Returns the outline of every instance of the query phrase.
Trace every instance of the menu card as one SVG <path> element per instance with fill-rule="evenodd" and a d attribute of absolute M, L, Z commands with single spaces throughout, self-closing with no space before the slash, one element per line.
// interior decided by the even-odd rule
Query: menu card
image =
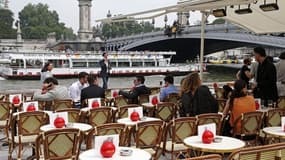
<path fill-rule="evenodd" d="M 143 116 L 143 107 L 136 107 L 134 108 L 128 108 L 128 118 L 130 119 L 131 114 L 135 111 L 138 112 L 138 113 L 141 119 Z"/>
<path fill-rule="evenodd" d="M 96 136 L 95 136 L 94 140 L 95 148 L 94 146 L 96 158 L 98 156 L 102 157 L 101 152 L 100 152 L 102 144 L 106 141 L 111 141 L 115 146 L 116 150 L 115 155 L 118 151 L 119 143 L 119 136 L 118 134 L 114 134 L 114 135 Z"/>
<path fill-rule="evenodd" d="M 54 126 L 55 128 L 54 124 L 54 120 L 58 117 L 62 117 L 65 121 L 65 126 L 68 122 L 68 113 L 66 112 L 59 112 L 51 114 L 49 116 L 50 121 L 50 125 Z"/>
<path fill-rule="evenodd" d="M 22 102 L 22 94 L 12 94 L 10 95 L 9 96 L 9 102 L 15 105 L 20 105 Z M 19 103 L 18 104 L 14 104 L 13 101 L 14 100 L 15 102 L 16 96 L 19 101 Z"/>
<path fill-rule="evenodd" d="M 214 123 L 209 123 L 211 124 L 199 125 L 198 128 L 198 135 L 199 139 L 202 139 L 202 136 L 204 132 L 206 129 L 211 131 L 214 135 L 215 138 L 216 134 L 216 124 Z"/>
<path fill-rule="evenodd" d="M 101 98 L 90 98 L 92 99 L 88 99 L 88 108 L 92 109 L 93 108 L 97 108 L 97 104 L 99 108 L 100 106 L 101 108 Z"/>
<path fill-rule="evenodd" d="M 35 107 L 35 111 L 38 111 L 38 101 L 32 101 L 30 102 L 23 102 L 23 111 L 26 112 L 28 108 L 28 107 L 33 106 Z"/>

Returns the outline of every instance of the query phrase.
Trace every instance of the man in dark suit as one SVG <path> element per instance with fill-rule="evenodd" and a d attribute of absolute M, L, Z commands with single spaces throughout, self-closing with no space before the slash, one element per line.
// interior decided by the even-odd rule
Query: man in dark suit
<path fill-rule="evenodd" d="M 129 92 L 119 91 L 119 95 L 121 95 L 127 98 L 132 100 L 132 102 L 136 104 L 137 102 L 138 104 L 138 98 L 140 95 L 149 94 L 151 93 L 149 88 L 144 85 L 145 79 L 143 76 L 136 76 L 136 79 L 134 81 L 134 86 L 132 90 L 128 93 Z"/>
<path fill-rule="evenodd" d="M 259 63 L 257 73 L 257 81 L 256 79 L 257 84 L 253 87 L 255 87 L 254 91 L 255 97 L 261 98 L 264 102 L 264 106 L 268 106 L 268 100 L 273 100 L 271 101 L 276 102 L 278 98 L 277 85 L 276 86 L 277 79 L 277 75 L 275 66 L 267 56 L 266 58 L 266 54 L 264 49 L 260 47 L 256 47 L 255 49 L 254 47 L 254 52 L 256 61 Z"/>
<path fill-rule="evenodd" d="M 106 89 L 108 88 L 108 81 L 111 68 L 111 65 L 109 60 L 108 59 L 108 55 L 105 51 L 102 56 L 104 57 L 103 60 L 102 59 L 99 63 L 101 68 L 100 75 L 102 77 L 103 83 L 103 88 Z"/>
<path fill-rule="evenodd" d="M 105 98 L 105 90 L 102 88 L 98 86 L 99 82 L 99 80 L 97 76 L 94 76 L 90 74 L 89 76 L 88 74 L 88 80 L 89 86 L 83 89 L 82 88 L 81 95 L 81 101 L 82 107 L 86 107 L 84 102 L 86 99 L 95 98 Z"/>

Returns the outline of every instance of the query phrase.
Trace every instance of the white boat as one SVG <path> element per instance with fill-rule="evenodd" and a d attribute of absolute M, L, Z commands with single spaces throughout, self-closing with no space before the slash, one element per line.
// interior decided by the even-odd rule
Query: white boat
<path fill-rule="evenodd" d="M 33 51 L 31 52 L 23 51 L 4 51 L 1 53 L 2 60 L 10 63 L 3 63 L 0 67 L 0 75 L 7 79 L 18 79 L 22 80 L 39 79 L 41 69 L 47 61 L 52 61 L 54 68 L 51 73 L 57 78 L 73 78 L 78 76 L 78 73 L 84 71 L 88 73 L 98 75 L 100 71 L 99 62 L 102 58 L 102 52 L 76 52 L 72 53 L 66 52 Z M 200 70 L 198 64 L 180 64 L 171 64 L 171 59 L 177 52 L 147 52 L 108 52 L 108 57 L 111 63 L 112 69 L 109 76 L 124 76 L 147 75 L 163 75 L 168 74 L 179 75 L 183 75 Z"/>

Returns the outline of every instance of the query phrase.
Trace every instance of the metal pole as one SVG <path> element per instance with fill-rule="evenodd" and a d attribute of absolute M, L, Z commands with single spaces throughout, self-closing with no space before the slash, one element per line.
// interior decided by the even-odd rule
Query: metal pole
<path fill-rule="evenodd" d="M 202 12 L 201 28 L 201 36 L 200 51 L 200 66 L 199 68 L 200 72 L 200 76 L 202 83 L 203 81 L 203 69 L 204 57 L 204 53 L 205 37 L 205 30 L 206 20 L 207 16 L 205 12 Z"/>

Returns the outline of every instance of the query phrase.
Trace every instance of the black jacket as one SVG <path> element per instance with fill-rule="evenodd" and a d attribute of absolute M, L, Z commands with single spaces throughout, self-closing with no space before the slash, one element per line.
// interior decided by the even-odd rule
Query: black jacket
<path fill-rule="evenodd" d="M 92 98 L 105 98 L 105 90 L 102 88 L 96 85 L 91 85 L 87 87 L 83 89 L 82 88 L 81 95 L 81 103 L 83 107 L 84 104 L 84 100 Z"/>
<path fill-rule="evenodd" d="M 151 93 L 150 89 L 144 85 L 141 86 L 137 87 L 135 87 L 129 94 L 128 92 L 120 91 L 119 94 L 127 98 L 132 100 L 132 103 L 137 104 L 138 102 L 138 98 L 140 95 L 149 94 Z"/>
<path fill-rule="evenodd" d="M 274 64 L 269 60 L 266 58 L 263 63 L 259 63 L 258 67 L 257 76 L 257 86 L 256 90 L 258 90 L 254 93 L 256 93 L 255 97 L 258 97 L 264 99 L 270 99 L 276 101 L 278 98 L 277 84 L 276 86 L 277 79 L 276 68 Z"/>
<path fill-rule="evenodd" d="M 196 91 L 193 97 L 191 93 L 184 93 L 181 100 L 182 102 L 182 107 L 180 112 L 181 114 L 181 116 L 186 116 L 184 115 L 188 114 L 191 116 L 195 116 L 200 114 L 209 113 L 217 113 L 218 111 L 218 103 L 214 97 L 212 95 L 208 87 L 206 86 L 200 86 Z"/>
<path fill-rule="evenodd" d="M 111 68 L 111 64 L 109 60 L 108 61 L 108 68 L 107 66 L 104 62 L 104 59 L 100 61 L 99 64 L 101 68 L 100 75 L 101 77 L 105 77 L 109 75 Z"/>

